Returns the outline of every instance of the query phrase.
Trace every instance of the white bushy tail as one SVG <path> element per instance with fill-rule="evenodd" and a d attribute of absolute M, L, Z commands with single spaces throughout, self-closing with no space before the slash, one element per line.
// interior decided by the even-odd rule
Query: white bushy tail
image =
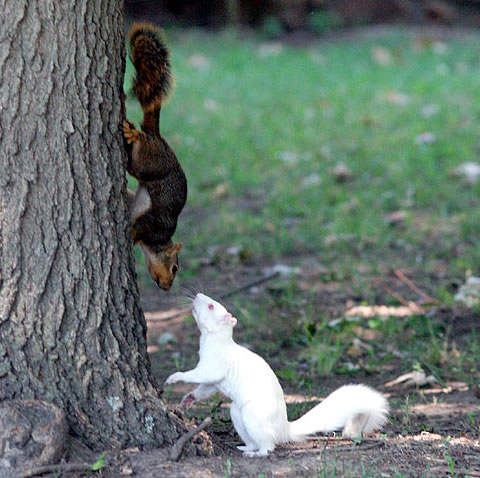
<path fill-rule="evenodd" d="M 296 421 L 289 423 L 290 429 L 290 441 L 302 441 L 306 437 L 315 433 L 328 432 L 342 430 L 344 437 L 353 438 L 381 428 L 387 420 L 389 408 L 387 400 L 378 392 L 364 385 L 348 385 L 340 387 L 324 400 Z"/>

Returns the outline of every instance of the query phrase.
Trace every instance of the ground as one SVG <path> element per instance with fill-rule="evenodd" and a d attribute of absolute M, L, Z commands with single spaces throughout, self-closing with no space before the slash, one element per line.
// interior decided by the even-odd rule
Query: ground
<path fill-rule="evenodd" d="M 300 358 L 303 345 L 284 340 L 278 349 L 264 340 L 269 335 L 262 324 L 258 332 L 245 327 L 238 305 L 250 301 L 269 301 L 268 297 L 282 289 L 282 279 L 277 276 L 251 288 L 240 287 L 257 281 L 263 274 L 263 267 L 239 265 L 233 267 L 215 266 L 217 280 L 209 284 L 216 295 L 232 294 L 224 301 L 239 319 L 237 341 L 261 351 L 280 377 L 291 417 L 299 416 L 340 385 L 353 382 L 370 384 L 386 395 L 391 406 L 391 416 L 384 429 L 360 442 L 342 440 L 340 436 L 319 437 L 307 442 L 279 446 L 267 458 L 246 458 L 235 448 L 240 442 L 229 419 L 228 401 L 220 396 L 184 411 L 179 406 L 182 395 L 191 389 L 190 385 L 180 384 L 164 389 L 163 397 L 170 410 L 185 419 L 189 429 L 193 429 L 207 416 L 213 417 L 213 423 L 195 437 L 176 463 L 168 459 L 169 449 L 142 451 L 135 448 L 105 455 L 105 465 L 97 474 L 106 478 L 133 476 L 145 478 L 168 477 L 364 477 L 438 477 L 443 476 L 480 477 L 480 391 L 477 385 L 459 380 L 442 380 L 422 386 L 398 387 L 386 385 L 409 370 L 401 356 L 390 355 L 383 361 L 376 358 L 370 367 L 366 366 L 365 353 L 356 352 L 353 360 L 349 350 L 338 362 L 335 371 L 321 377 Z M 198 334 L 188 311 L 188 302 L 159 291 L 147 284 L 142 297 L 148 323 L 148 340 L 153 372 L 161 384 L 172 371 L 194 367 L 197 359 Z M 469 335 L 480 333 L 479 318 L 458 307 L 447 308 L 437 304 L 429 309 L 428 315 L 442 321 L 460 348 L 469 341 Z M 345 313 L 345 296 L 331 286 L 321 292 L 324 312 L 333 318 Z M 352 374 L 338 373 L 342 363 L 351 361 L 363 363 L 362 369 Z M 415 284 L 419 291 L 431 289 L 434 278 L 424 279 L 419 271 Z M 354 329 L 363 342 L 375 345 L 375 334 L 369 337 L 365 332 L 375 330 L 361 327 Z M 80 444 L 73 442 L 71 454 L 77 462 L 82 456 Z M 389 284 L 408 297 L 400 281 L 390 278 Z M 92 463 L 96 457 L 89 452 L 83 450 L 83 460 Z M 305 256 L 302 260 L 290 258 L 284 260 L 302 264 L 310 263 Z M 227 282 L 227 276 L 233 272 L 237 280 Z M 61 476 L 79 477 L 88 475 L 66 473 Z M 430 347 L 432 343 L 418 343 L 416 347 Z M 397 352 L 405 350 L 399 339 Z M 270 313 L 282 313 L 271 308 Z M 412 277 L 414 271 L 405 271 Z M 378 285 L 378 278 L 371 282 Z M 276 349 L 272 355 L 267 352 Z"/>
<path fill-rule="evenodd" d="M 350 33 L 325 40 L 308 38 L 291 44 L 253 33 L 178 31 L 167 32 L 178 86 L 174 96 L 162 110 L 162 133 L 180 158 L 189 182 L 189 197 L 174 239 L 184 242 L 178 276 L 169 294 L 154 288 L 138 251 L 138 277 L 146 316 L 152 369 L 160 385 L 170 373 L 196 366 L 199 335 L 187 310 L 188 298 L 201 291 L 224 303 L 238 319 L 234 338 L 267 359 L 284 387 L 291 418 L 298 416 L 341 384 L 363 382 L 386 394 L 393 412 L 383 431 L 359 443 L 321 437 L 306 443 L 279 446 L 268 458 L 246 458 L 235 448 L 239 443 L 228 416 L 228 402 L 218 397 L 185 412 L 179 409 L 180 397 L 190 387 L 180 384 L 164 389 L 163 397 L 169 409 L 186 417 L 189 429 L 211 415 L 214 423 L 194 439 L 197 457 L 190 446 L 175 464 L 166 459 L 169 450 L 107 452 L 98 476 L 181 477 L 207 476 L 240 477 L 397 477 L 480 476 L 480 308 L 467 308 L 453 298 L 468 276 L 477 275 L 480 259 L 480 182 L 457 173 L 463 163 L 478 162 L 480 85 L 478 33 L 441 30 L 383 28 Z M 409 373 L 423 378 L 408 388 L 388 384 Z M 137 124 L 142 117 L 138 107 L 128 94 L 128 117 Z M 70 455 L 91 462 L 96 459 L 74 442 Z"/>
<path fill-rule="evenodd" d="M 390 476 L 395 477 L 480 476 L 480 390 L 460 381 L 447 381 L 409 389 L 386 387 L 385 384 L 406 372 L 401 360 L 393 360 L 376 372 L 362 372 L 353 376 L 331 376 L 317 379 L 305 386 L 305 377 L 297 385 L 290 380 L 284 386 L 287 403 L 309 403 L 300 414 L 341 384 L 362 382 L 373 386 L 386 394 L 392 407 L 391 417 L 383 433 L 375 435 L 375 439 L 357 443 L 320 438 L 311 442 L 280 446 L 267 458 L 254 459 L 245 457 L 234 447 L 240 443 L 228 418 L 227 404 L 220 399 L 186 412 L 197 424 L 209 413 L 215 417 L 214 424 L 208 429 L 215 457 L 183 458 L 178 464 L 151 465 L 151 470 L 147 466 L 142 473 L 160 473 L 167 477 L 170 472 L 179 476 L 280 476 L 285 477 L 306 476 Z M 149 319 L 149 343 L 155 372 L 162 381 L 182 363 L 182 370 L 195 365 L 198 343 L 194 323 L 184 320 L 185 314 L 170 319 L 158 320 L 168 314 L 176 315 L 178 308 L 163 314 L 158 312 L 154 301 L 146 295 L 143 299 L 145 308 L 154 307 L 146 314 Z M 451 309 L 442 317 L 447 321 L 451 321 L 457 341 L 476 330 L 480 333 L 480 325 L 477 319 Z M 182 395 L 190 389 L 191 385 L 175 385 L 163 395 L 173 410 L 178 407 Z M 256 268 L 236 267 L 234 271 L 240 285 L 253 281 L 263 273 Z M 261 291 L 242 291 L 237 294 L 237 302 L 258 300 L 275 281 L 262 285 Z M 275 370 L 281 370 L 286 355 L 295 351 L 295 347 L 286 347 L 285 353 L 275 357 L 270 356 L 269 361 Z M 225 286 L 226 278 L 218 269 L 218 282 L 211 287 L 219 295 L 230 292 Z M 343 297 L 336 305 L 334 300 L 325 301 L 325 306 L 331 315 L 335 306 L 339 312 L 345 305 Z M 175 336 L 176 342 L 160 346 L 158 340 L 167 331 Z M 432 284 L 418 282 L 417 286 L 427 291 Z M 321 396 L 312 396 L 312 392 L 322 390 Z M 323 296 L 336 295 L 327 291 Z M 164 357 L 174 357 L 166 362 Z M 258 347 L 254 341 L 251 347 Z"/>
<path fill-rule="evenodd" d="M 149 328 L 149 347 L 153 370 L 161 384 L 172 371 L 191 369 L 197 362 L 198 336 L 193 320 L 183 309 L 195 292 L 202 291 L 224 303 L 239 319 L 234 338 L 266 358 L 278 376 L 285 391 L 291 417 L 298 416 L 341 384 L 363 382 L 375 387 L 388 397 L 392 415 L 383 432 L 362 443 L 321 439 L 278 447 L 268 458 L 246 459 L 235 447 L 240 443 L 228 417 L 228 402 L 218 397 L 185 412 L 192 428 L 208 415 L 215 421 L 197 440 L 211 456 L 182 456 L 177 464 L 166 462 L 164 452 L 129 455 L 128 464 L 137 476 L 337 477 L 395 477 L 480 476 L 480 311 L 463 307 L 453 297 L 468 275 L 477 273 L 479 257 L 479 183 L 466 183 L 453 172 L 462 162 L 477 161 L 479 148 L 478 109 L 480 89 L 478 70 L 478 35 L 452 30 L 373 28 L 327 38 L 275 41 L 260 35 L 238 35 L 228 31 L 215 35 L 185 31 L 169 33 L 178 90 L 162 112 L 162 130 L 181 160 L 189 180 L 189 198 L 175 237 L 186 242 L 180 258 L 181 269 L 173 290 L 167 294 L 152 288 L 139 259 L 139 280 Z M 432 383 L 404 388 L 385 385 L 411 372 L 422 372 Z M 171 410 L 178 410 L 180 398 L 190 386 L 180 384 L 165 389 L 163 397 Z M 138 107 L 130 103 L 131 118 L 139 119 Z M 287 273 L 259 283 L 275 270 Z"/>

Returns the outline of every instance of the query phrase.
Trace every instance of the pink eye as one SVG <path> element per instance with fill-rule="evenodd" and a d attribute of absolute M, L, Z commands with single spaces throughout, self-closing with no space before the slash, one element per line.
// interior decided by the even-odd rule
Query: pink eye
<path fill-rule="evenodd" d="M 213 304 L 209 304 L 208 306 L 209 310 L 213 310 L 214 309 L 214 305 Z"/>

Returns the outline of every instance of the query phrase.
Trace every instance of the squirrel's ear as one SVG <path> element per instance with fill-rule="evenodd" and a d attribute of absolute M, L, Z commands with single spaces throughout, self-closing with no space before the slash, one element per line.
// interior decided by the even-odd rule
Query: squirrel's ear
<path fill-rule="evenodd" d="M 183 244 L 181 243 L 173 243 L 165 249 L 165 255 L 168 257 L 172 257 L 180 252 L 183 246 Z"/>
<path fill-rule="evenodd" d="M 170 253 L 173 257 L 174 254 L 178 254 L 181 250 L 183 246 L 183 244 L 181 243 L 175 243 L 171 245 Z"/>
<path fill-rule="evenodd" d="M 231 323 L 232 327 L 236 326 L 237 320 L 235 317 L 233 317 L 231 313 L 227 313 L 224 317 L 224 321 L 227 323 Z"/>

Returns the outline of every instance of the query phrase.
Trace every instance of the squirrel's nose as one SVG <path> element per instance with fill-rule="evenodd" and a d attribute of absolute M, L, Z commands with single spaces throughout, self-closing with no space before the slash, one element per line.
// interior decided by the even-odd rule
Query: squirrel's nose
<path fill-rule="evenodd" d="M 168 291 L 171 287 L 171 283 L 170 283 L 167 281 L 166 281 L 162 283 L 160 279 L 161 278 L 158 278 L 154 280 L 157 285 L 157 287 L 163 290 Z"/>

